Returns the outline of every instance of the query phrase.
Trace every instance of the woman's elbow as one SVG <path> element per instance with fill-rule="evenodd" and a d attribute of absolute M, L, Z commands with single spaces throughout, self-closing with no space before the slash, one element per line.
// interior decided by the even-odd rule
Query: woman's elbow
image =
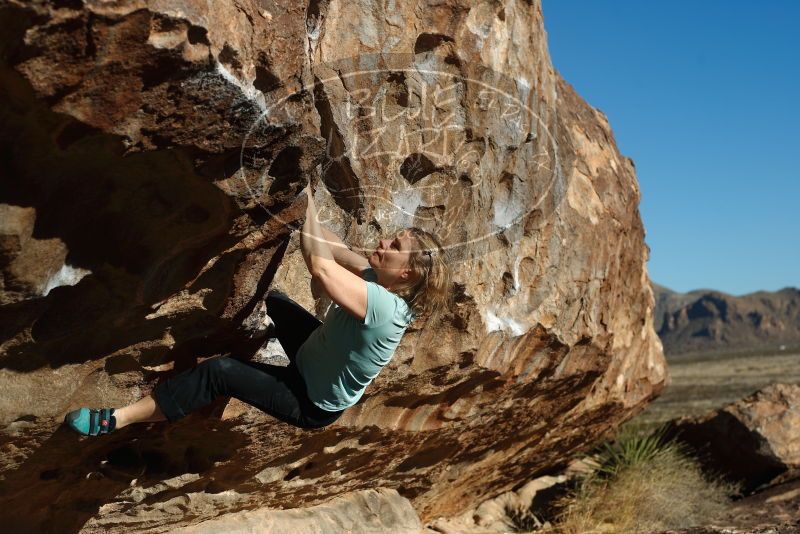
<path fill-rule="evenodd" d="M 315 261 L 311 261 L 309 267 L 309 271 L 312 277 L 322 281 L 327 275 L 330 271 L 331 266 L 329 261 L 324 259 L 316 259 Z"/>

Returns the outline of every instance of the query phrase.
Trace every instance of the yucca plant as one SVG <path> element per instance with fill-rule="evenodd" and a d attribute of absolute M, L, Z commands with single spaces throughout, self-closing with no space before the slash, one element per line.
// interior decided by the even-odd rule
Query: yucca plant
<path fill-rule="evenodd" d="M 575 490 L 559 503 L 560 512 L 556 531 L 563 534 L 626 534 L 632 532 L 643 534 L 694 526 L 727 508 L 728 498 L 738 488 L 721 480 L 710 478 L 703 474 L 697 461 L 690 455 L 686 446 L 675 441 L 665 439 L 666 426 L 661 426 L 651 433 L 644 434 L 634 427 L 624 427 L 613 441 L 599 447 L 594 456 L 597 466 L 595 471 L 581 480 Z"/>
<path fill-rule="evenodd" d="M 603 443 L 595 455 L 595 459 L 598 464 L 597 475 L 607 477 L 614 477 L 624 468 L 649 462 L 661 455 L 677 453 L 684 456 L 689 456 L 689 449 L 685 444 L 672 440 L 666 441 L 665 435 L 668 428 L 668 424 L 663 424 L 648 434 L 642 434 L 641 429 L 635 426 L 623 426 L 614 441 Z"/>

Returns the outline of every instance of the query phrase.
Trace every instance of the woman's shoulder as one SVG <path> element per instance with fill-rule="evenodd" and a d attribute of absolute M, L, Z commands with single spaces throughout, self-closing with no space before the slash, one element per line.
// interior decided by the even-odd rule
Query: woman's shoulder
<path fill-rule="evenodd" d="M 412 307 L 408 304 L 406 300 L 399 296 L 393 293 L 397 303 L 396 306 L 397 314 L 401 317 L 403 322 L 407 325 L 411 323 L 416 317 L 416 315 Z"/>
<path fill-rule="evenodd" d="M 395 315 L 399 317 L 408 324 L 416 317 L 411 306 L 407 303 L 405 299 L 388 289 L 378 283 L 377 275 L 372 267 L 368 267 L 361 271 L 362 278 L 369 284 L 371 284 L 376 291 L 385 296 L 380 300 L 390 301 L 394 303 L 394 307 Z"/>
<path fill-rule="evenodd" d="M 378 290 L 386 296 L 385 300 L 387 308 L 391 308 L 394 316 L 394 323 L 406 326 L 412 322 L 415 317 L 413 309 L 405 299 L 388 289 L 376 284 L 380 289 Z M 391 302 L 391 307 L 388 303 Z"/>

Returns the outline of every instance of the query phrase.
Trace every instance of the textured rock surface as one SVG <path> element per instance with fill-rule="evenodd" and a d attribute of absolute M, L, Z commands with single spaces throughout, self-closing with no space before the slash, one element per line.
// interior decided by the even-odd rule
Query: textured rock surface
<path fill-rule="evenodd" d="M 575 488 L 578 479 L 596 468 L 597 464 L 589 459 L 572 460 L 569 465 L 560 472 L 535 478 L 526 482 L 516 490 L 505 492 L 480 504 L 476 508 L 467 510 L 456 516 L 436 519 L 427 524 L 428 528 L 444 534 L 498 534 L 516 531 L 521 527 L 515 523 L 515 515 L 536 526 L 530 530 L 541 529 L 545 531 L 554 527 L 552 521 L 557 515 L 554 510 L 554 502 Z"/>
<path fill-rule="evenodd" d="M 0 310 L 2 522 L 14 530 L 131 531 L 124 518 L 141 515 L 140 528 L 179 528 L 237 510 L 313 506 L 347 492 L 386 486 L 410 499 L 422 520 L 459 513 L 559 463 L 644 407 L 668 380 L 660 344 L 653 331 L 653 307 L 633 163 L 618 153 L 606 117 L 583 101 L 551 67 L 539 1 L 406 3 L 348 2 L 115 0 L 0 1 L 0 191 L 4 296 Z M 224 400 L 176 424 L 129 428 L 101 439 L 83 441 L 58 426 L 66 410 L 82 405 L 121 405 L 147 392 L 156 381 L 217 353 L 249 358 L 261 345 L 241 327 L 270 286 L 278 286 L 321 315 L 328 302 L 310 287 L 291 227 L 306 206 L 295 197 L 310 177 L 330 227 L 354 246 L 373 246 L 376 239 L 411 223 L 432 229 L 446 241 L 454 270 L 455 307 L 437 324 L 416 324 L 362 400 L 331 427 L 310 432 L 288 427 L 241 403 Z M 203 496 L 203 506 L 175 499 L 182 495 Z"/>
<path fill-rule="evenodd" d="M 703 457 L 708 467 L 734 480 L 743 480 L 747 492 L 788 471 L 795 472 L 800 468 L 800 384 L 774 384 L 756 392 L 751 395 L 704 416 L 698 417 L 684 417 L 672 423 L 670 432 L 679 435 L 680 439 L 703 452 Z"/>
<path fill-rule="evenodd" d="M 381 489 L 375 490 L 364 490 L 336 498 L 327 503 L 312 507 L 282 511 L 266 509 L 228 514 L 199 524 L 174 530 L 173 534 L 215 534 L 221 532 L 241 534 L 249 533 L 280 532 L 303 534 L 346 532 L 356 534 L 363 534 L 383 532 L 401 534 L 420 534 L 426 532 L 409 501 L 401 496 L 394 490 Z"/>

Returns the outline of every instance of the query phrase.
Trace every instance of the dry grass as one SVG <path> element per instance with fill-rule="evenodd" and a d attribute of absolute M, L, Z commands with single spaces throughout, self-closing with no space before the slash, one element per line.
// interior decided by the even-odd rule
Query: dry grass
<path fill-rule="evenodd" d="M 554 531 L 564 534 L 622 533 L 649 533 L 698 525 L 719 514 L 727 508 L 730 495 L 736 492 L 737 488 L 721 481 L 705 478 L 697 462 L 676 442 L 661 443 L 661 431 L 648 436 L 639 438 L 632 432 L 620 437 L 612 444 L 606 445 L 599 455 L 601 470 L 586 478 L 562 504 L 562 512 Z"/>

